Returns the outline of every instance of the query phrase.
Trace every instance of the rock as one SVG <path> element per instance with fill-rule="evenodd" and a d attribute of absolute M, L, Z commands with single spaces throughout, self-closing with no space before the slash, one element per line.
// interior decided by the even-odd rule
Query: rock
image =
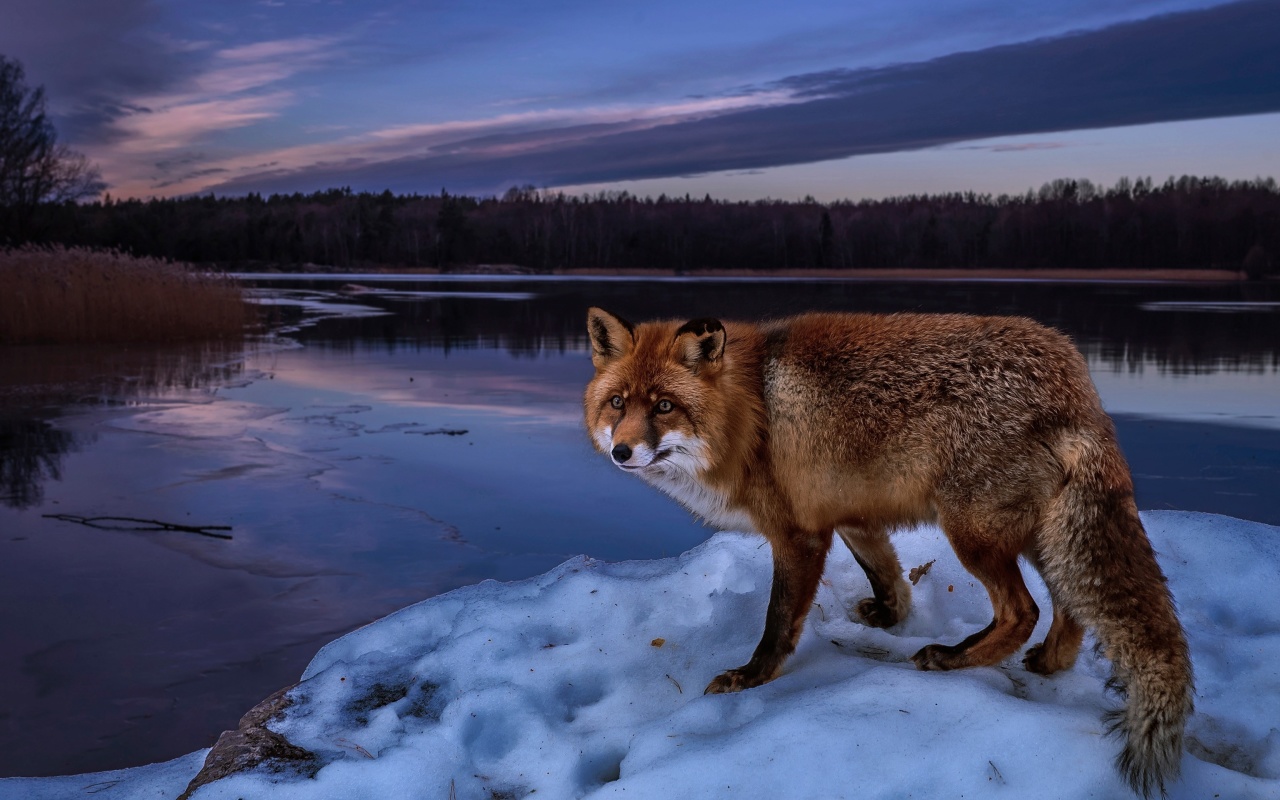
<path fill-rule="evenodd" d="M 201 770 L 190 782 L 178 800 L 186 800 L 200 787 L 236 773 L 256 768 L 264 764 L 273 769 L 292 767 L 302 772 L 318 766 L 315 754 L 291 743 L 283 736 L 266 728 L 267 722 L 280 716 L 293 702 L 287 693 L 295 687 L 291 686 L 278 691 L 257 705 L 242 717 L 237 730 L 223 732 L 207 756 Z"/>

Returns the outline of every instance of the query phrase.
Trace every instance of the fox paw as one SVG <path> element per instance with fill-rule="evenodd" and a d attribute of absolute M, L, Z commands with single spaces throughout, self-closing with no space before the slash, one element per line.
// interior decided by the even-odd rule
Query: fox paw
<path fill-rule="evenodd" d="M 1071 666 L 1071 663 L 1061 663 L 1061 658 L 1052 658 L 1046 643 L 1040 643 L 1028 649 L 1023 660 L 1025 668 L 1030 672 L 1042 675 L 1049 675 Z"/>
<path fill-rule="evenodd" d="M 704 690 L 704 694 L 712 694 L 731 693 L 754 687 L 765 683 L 768 679 L 756 671 L 749 671 L 744 668 L 739 668 L 726 671 L 712 680 Z"/>
<path fill-rule="evenodd" d="M 911 657 L 917 668 L 923 671 L 944 671 L 967 666 L 963 661 L 963 653 L 957 647 L 938 644 L 931 644 L 926 646 Z"/>
<path fill-rule="evenodd" d="M 900 620 L 898 613 L 894 608 L 873 597 L 868 597 L 859 601 L 855 607 L 856 615 L 869 626 L 880 628 L 888 628 L 897 624 Z"/>

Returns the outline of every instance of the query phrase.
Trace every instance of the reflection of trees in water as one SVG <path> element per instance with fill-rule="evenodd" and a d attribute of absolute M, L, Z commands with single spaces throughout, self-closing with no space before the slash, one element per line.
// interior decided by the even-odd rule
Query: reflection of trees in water
<path fill-rule="evenodd" d="M 0 503 L 20 509 L 40 504 L 43 498 L 43 481 L 61 479 L 61 458 L 67 453 L 79 448 L 77 438 L 72 433 L 56 428 L 43 419 L 12 419 L 0 418 Z"/>
<path fill-rule="evenodd" d="M 55 345 L 7 347 L 0 350 L 4 365 L 0 378 L 0 407 L 35 408 L 68 405 L 118 404 L 144 397 L 169 396 L 233 380 L 243 373 L 243 347 L 239 345 L 204 344 L 163 346 Z"/>
<path fill-rule="evenodd" d="M 1235 303 L 1280 302 L 1280 284 L 1120 284 L 943 281 L 759 282 L 654 282 L 454 283 L 430 288 L 460 291 L 535 291 L 536 298 L 519 302 L 473 297 L 435 297 L 412 303 L 363 293 L 359 303 L 394 310 L 394 316 L 333 319 L 303 333 L 303 339 L 322 340 L 327 348 L 360 348 L 501 349 L 519 355 L 586 349 L 585 310 L 598 304 L 635 321 L 663 317 L 715 316 L 746 319 L 779 317 L 810 309 L 881 312 L 956 312 L 1028 316 L 1069 333 L 1093 360 L 1113 369 L 1136 370 L 1155 364 L 1158 369 L 1181 373 L 1280 370 L 1280 312 L 1273 309 L 1224 314 L 1190 308 L 1143 309 L 1153 301 Z M 333 284 L 315 283 L 313 289 L 331 289 Z"/>
<path fill-rule="evenodd" d="M 44 482 L 60 479 L 63 458 L 83 445 L 83 438 L 55 427 L 49 421 L 64 406 L 118 405 L 147 397 L 165 397 L 228 382 L 243 373 L 243 348 L 221 345 L 188 345 L 180 346 L 28 346 L 0 348 L 0 438 L 0 504 L 22 509 L 42 503 Z"/>

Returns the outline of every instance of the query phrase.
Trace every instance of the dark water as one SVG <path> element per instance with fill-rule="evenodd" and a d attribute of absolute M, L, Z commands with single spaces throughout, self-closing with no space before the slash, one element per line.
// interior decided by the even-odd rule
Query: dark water
<path fill-rule="evenodd" d="M 581 430 L 580 391 L 591 372 L 583 323 L 586 307 L 598 304 L 634 320 L 662 316 L 771 317 L 808 309 L 1007 313 L 1028 315 L 1069 332 L 1085 352 L 1135 475 L 1140 507 L 1209 511 L 1280 525 L 1280 286 L 999 282 L 828 282 L 453 279 L 428 282 L 346 277 L 340 280 L 257 281 L 262 301 L 288 336 L 234 353 L 205 349 L 0 349 L 0 647 L 0 776 L 94 771 L 167 759 L 208 745 L 260 698 L 295 680 L 318 647 L 352 628 L 420 599 L 487 578 L 510 580 L 537 574 L 579 552 L 605 559 L 653 558 L 682 552 L 709 535 L 672 503 L 614 469 L 592 451 Z M 193 526 L 230 525 L 230 540 L 184 531 L 135 530 L 145 523 L 104 521 L 101 529 L 47 515 L 138 518 Z M 373 291 L 338 292 L 351 281 Z"/>

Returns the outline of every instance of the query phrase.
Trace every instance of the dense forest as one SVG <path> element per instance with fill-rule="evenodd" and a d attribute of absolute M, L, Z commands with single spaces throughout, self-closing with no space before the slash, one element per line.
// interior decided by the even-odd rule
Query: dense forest
<path fill-rule="evenodd" d="M 1024 195 L 944 194 L 829 203 L 776 201 L 732 202 L 687 197 L 640 198 L 621 191 L 576 197 L 527 187 L 511 189 L 501 198 L 357 193 L 341 188 L 313 194 L 227 197 L 199 196 L 170 199 L 45 203 L 20 210 L 0 208 L 0 244 L 53 243 L 122 249 L 130 253 L 233 268 L 307 269 L 432 268 L 463 271 L 479 265 L 513 265 L 535 272 L 569 269 L 790 270 L 869 268 L 922 268 L 1233 269 L 1258 277 L 1280 272 L 1280 190 L 1273 178 L 1231 182 L 1219 178 L 1183 177 L 1156 184 L 1147 177 L 1101 188 L 1086 180 L 1056 180 Z"/>

